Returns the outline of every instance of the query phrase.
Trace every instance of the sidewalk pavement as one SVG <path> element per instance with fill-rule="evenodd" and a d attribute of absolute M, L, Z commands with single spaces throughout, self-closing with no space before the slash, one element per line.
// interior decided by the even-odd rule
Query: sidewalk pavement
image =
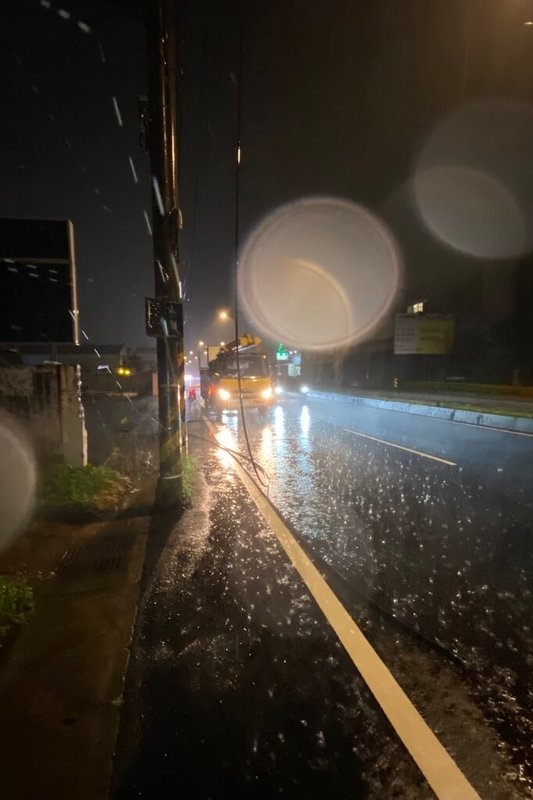
<path fill-rule="evenodd" d="M 147 537 L 152 520 L 148 510 L 153 502 L 156 481 L 150 477 L 143 480 L 129 499 L 128 508 L 114 519 L 81 525 L 54 523 L 34 523 L 18 543 L 0 556 L 0 574 L 25 574 L 35 593 L 35 611 L 0 661 L 0 724 L 4 733 L 0 755 L 1 792 L 3 800 L 20 800 L 27 798 L 52 798 L 56 800 L 102 800 L 107 797 L 133 626 L 135 619 Z"/>

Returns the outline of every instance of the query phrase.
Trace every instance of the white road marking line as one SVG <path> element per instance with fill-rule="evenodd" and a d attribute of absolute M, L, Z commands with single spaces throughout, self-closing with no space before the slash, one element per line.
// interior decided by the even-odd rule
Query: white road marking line
<path fill-rule="evenodd" d="M 275 535 L 349 655 L 353 663 L 439 800 L 480 800 L 479 796 L 407 696 L 327 583 L 291 533 L 259 487 L 236 460 L 233 466 L 265 520 Z M 204 421 L 213 436 L 217 433 L 208 419 Z"/>
<path fill-rule="evenodd" d="M 436 461 L 451 466 L 457 466 L 458 463 L 448 460 L 420 451 L 397 444 L 389 441 L 356 431 L 347 428 L 343 428 L 344 431 L 382 444 L 400 449 L 410 453 Z"/>

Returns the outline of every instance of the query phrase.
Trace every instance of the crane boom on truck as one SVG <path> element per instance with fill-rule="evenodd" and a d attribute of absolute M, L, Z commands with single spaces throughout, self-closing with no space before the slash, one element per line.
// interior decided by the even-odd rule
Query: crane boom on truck
<path fill-rule="evenodd" d="M 257 409 L 264 412 L 274 401 L 274 393 L 270 371 L 265 354 L 261 350 L 262 341 L 260 337 L 244 334 L 239 339 L 219 347 L 216 357 L 209 361 L 207 369 L 202 370 L 202 395 L 208 407 L 220 416 L 224 410 L 239 410 L 242 402 L 244 407 Z"/>

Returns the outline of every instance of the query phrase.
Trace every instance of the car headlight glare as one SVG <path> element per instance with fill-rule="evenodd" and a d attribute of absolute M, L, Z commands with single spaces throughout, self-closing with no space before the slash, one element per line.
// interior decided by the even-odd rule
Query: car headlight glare
<path fill-rule="evenodd" d="M 221 400 L 229 400 L 231 396 L 231 393 L 225 389 L 222 388 L 218 390 L 218 394 Z"/>
<path fill-rule="evenodd" d="M 261 391 L 261 397 L 266 400 L 267 399 L 271 398 L 273 394 L 273 391 L 271 387 L 269 387 Z"/>

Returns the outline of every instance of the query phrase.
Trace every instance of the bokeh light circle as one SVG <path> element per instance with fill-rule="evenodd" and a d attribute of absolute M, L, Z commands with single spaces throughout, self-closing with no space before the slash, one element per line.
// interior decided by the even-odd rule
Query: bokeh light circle
<path fill-rule="evenodd" d="M 30 439 L 22 425 L 10 415 L 0 411 L 0 550 L 9 546 L 16 537 L 21 532 L 31 513 L 35 499 L 37 479 L 37 469 L 32 445 Z"/>
<path fill-rule="evenodd" d="M 345 346 L 365 338 L 383 319 L 395 298 L 400 279 L 401 259 L 393 238 L 383 223 L 361 206 L 341 199 L 325 197 L 303 199 L 281 207 L 264 219 L 247 239 L 240 257 L 238 279 L 239 296 L 246 315 L 263 335 L 301 349 L 327 349 Z"/>
<path fill-rule="evenodd" d="M 424 222 L 433 235 L 449 246 L 476 257 L 487 259 L 504 259 L 519 256 L 533 248 L 533 110 L 530 106 L 510 100 L 482 100 L 461 109 L 440 123 L 431 134 L 418 157 L 413 182 L 417 207 Z"/>
<path fill-rule="evenodd" d="M 418 173 L 415 183 L 417 202 L 423 213 L 427 225 L 433 234 L 455 248 L 477 257 L 498 258 L 519 255 L 525 248 L 526 232 L 522 213 L 512 194 L 501 184 L 489 175 L 463 166 L 436 166 Z"/>

